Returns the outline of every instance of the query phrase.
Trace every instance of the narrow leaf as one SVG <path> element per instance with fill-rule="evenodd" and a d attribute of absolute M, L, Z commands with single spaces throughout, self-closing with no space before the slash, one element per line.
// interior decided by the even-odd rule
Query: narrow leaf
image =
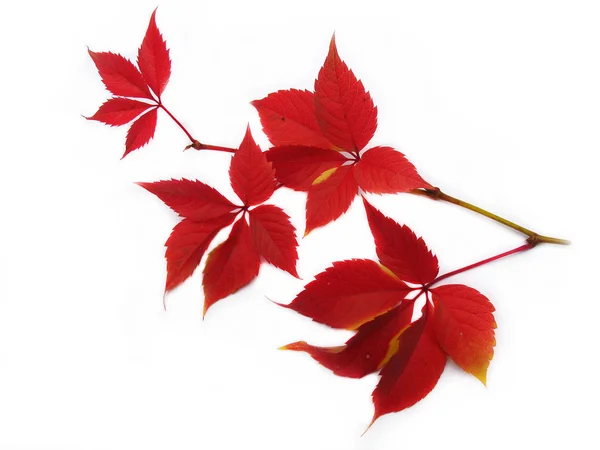
<path fill-rule="evenodd" d="M 252 235 L 254 245 L 259 254 L 269 263 L 297 277 L 296 264 L 298 257 L 297 248 L 298 244 L 296 239 L 295 228 L 290 222 L 290 218 L 281 208 L 271 205 L 261 205 L 250 211 L 249 216 L 250 228 Z"/>
<path fill-rule="evenodd" d="M 143 98 L 154 100 L 139 70 L 127 59 L 120 55 L 109 52 L 94 52 L 88 49 L 88 51 L 98 70 L 103 82 L 108 90 L 116 96 L 134 97 Z"/>
<path fill-rule="evenodd" d="M 141 46 L 138 52 L 138 65 L 145 81 L 159 99 L 165 88 L 169 80 L 171 73 L 171 62 L 166 43 L 157 27 L 155 19 L 156 9 L 152 14 L 146 33 Z"/>
<path fill-rule="evenodd" d="M 329 149 L 333 147 L 324 135 L 316 119 L 314 105 L 314 93 L 304 90 L 289 89 L 277 91 L 260 100 L 256 100 L 251 103 L 258 111 L 263 129 L 273 146 L 283 146 L 294 145 L 311 146 Z"/>
<path fill-rule="evenodd" d="M 145 145 L 154 137 L 157 121 L 157 109 L 156 107 L 143 115 L 134 122 L 128 131 L 126 139 L 124 158 L 126 156 L 131 152 Z"/>
<path fill-rule="evenodd" d="M 357 183 L 363 191 L 378 194 L 406 192 L 414 189 L 425 188 L 431 188 L 432 186 L 421 178 L 412 164 L 407 160 L 403 154 L 389 147 L 374 147 L 365 152 L 355 167 L 355 175 Z"/>
<path fill-rule="evenodd" d="M 248 284 L 258 275 L 260 267 L 260 257 L 253 245 L 250 229 L 243 218 L 235 223 L 227 240 L 211 251 L 209 255 L 204 269 L 203 284 L 205 297 L 204 310 L 204 315 L 210 307 L 219 300 L 232 294 Z"/>
<path fill-rule="evenodd" d="M 104 103 L 93 116 L 86 118 L 89 120 L 94 120 L 99 121 L 111 126 L 119 126 L 127 124 L 154 105 L 126 98 L 111 98 Z"/>
<path fill-rule="evenodd" d="M 341 149 L 349 151 L 361 150 L 372 139 L 377 127 L 377 109 L 374 105 L 370 95 L 365 89 L 362 83 L 339 57 L 335 42 L 335 36 L 333 36 L 330 44 L 329 53 L 315 83 L 315 114 L 324 134 L 332 144 Z"/>
<path fill-rule="evenodd" d="M 375 261 L 354 259 L 340 262 L 334 262 L 332 266 L 316 276 L 315 280 L 306 285 L 303 291 L 288 305 L 282 305 L 310 318 L 315 321 L 337 328 L 355 329 L 373 318 L 386 312 L 401 302 L 410 290 L 404 283 L 382 269 Z"/>
<path fill-rule="evenodd" d="M 170 291 L 191 276 L 194 271 L 200 263 L 203 256 L 206 250 L 218 232 L 223 228 L 232 223 L 235 218 L 236 214 L 227 214 L 207 222 L 199 222 L 189 219 L 184 219 L 176 225 L 166 243 L 167 276 L 165 288 L 165 292 Z"/>
<path fill-rule="evenodd" d="M 475 289 L 462 285 L 446 285 L 431 290 L 433 302 L 435 306 L 434 313 L 435 334 L 441 347 L 459 367 L 476 377 L 485 385 L 487 370 L 494 353 L 495 340 L 494 331 L 496 324 L 493 315 L 494 307 L 488 299 Z"/>
<path fill-rule="evenodd" d="M 276 187 L 275 174 L 271 163 L 267 161 L 266 155 L 260 149 L 253 139 L 249 127 L 248 127 L 244 138 L 239 148 L 232 157 L 230 167 L 229 174 L 232 188 L 242 201 L 245 206 L 250 206 L 262 203 L 271 197 Z"/>
<path fill-rule="evenodd" d="M 200 222 L 209 221 L 232 212 L 239 207 L 233 204 L 213 188 L 197 180 L 191 180 L 185 179 L 177 180 L 173 179 L 156 182 L 138 184 L 161 199 L 166 205 L 181 216 L 187 218 Z"/>
<path fill-rule="evenodd" d="M 434 280 L 439 272 L 439 264 L 436 256 L 431 253 L 422 238 L 417 238 L 413 231 L 405 225 L 400 225 L 393 220 L 385 216 L 371 205 L 363 198 L 369 225 L 375 241 L 377 254 L 381 263 L 404 281 L 424 285 Z"/>

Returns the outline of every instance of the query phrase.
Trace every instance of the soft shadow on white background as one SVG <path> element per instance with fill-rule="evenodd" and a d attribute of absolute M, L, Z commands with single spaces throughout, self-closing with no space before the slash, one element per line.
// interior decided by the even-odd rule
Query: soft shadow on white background
<path fill-rule="evenodd" d="M 598 297 L 594 285 L 598 265 L 597 176 L 600 141 L 600 14 L 597 2 L 506 1 L 501 3 L 471 1 L 373 2 L 327 1 L 161 2 L 156 18 L 171 50 L 174 72 L 162 100 L 201 142 L 236 147 L 248 123 L 263 149 L 268 146 L 250 102 L 280 88 L 311 88 L 335 31 L 340 54 L 370 91 L 379 109 L 379 127 L 371 145 L 390 145 L 405 153 L 428 181 L 452 194 L 505 216 L 545 234 L 572 239 L 572 247 L 544 246 L 456 277 L 451 282 L 468 284 L 488 296 L 497 308 L 497 345 L 486 388 L 450 363 L 434 392 L 413 408 L 383 417 L 361 438 L 373 412 L 370 395 L 377 381 L 375 374 L 360 380 L 338 378 L 303 354 L 277 351 L 279 346 L 299 339 L 322 345 L 342 343 L 350 334 L 328 329 L 266 300 L 289 302 L 311 278 L 337 260 L 376 256 L 360 202 L 338 221 L 300 241 L 299 281 L 265 264 L 254 284 L 212 307 L 203 322 L 200 271 L 167 298 L 168 312 L 161 308 L 165 275 L 164 242 L 178 219 L 159 200 L 132 183 L 177 177 L 199 178 L 235 200 L 226 175 L 230 157 L 221 153 L 181 151 L 188 142 L 182 132 L 161 112 L 155 140 L 121 161 L 126 130 L 85 121 L 108 96 L 86 50 L 113 51 L 134 59 L 156 1 L 54 2 L 10 3 L 0 17 L 2 114 L 0 182 L 2 201 L 0 267 L 0 449 L 203 449 L 370 450 L 406 448 L 490 449 L 564 447 L 585 449 L 599 446 L 593 418 L 598 405 L 597 358 Z M 415 229 L 438 255 L 443 273 L 522 244 L 524 237 L 460 208 L 406 195 L 369 197 L 385 213 Z M 272 200 L 292 215 L 300 237 L 303 233 L 304 195 L 280 190 Z"/>

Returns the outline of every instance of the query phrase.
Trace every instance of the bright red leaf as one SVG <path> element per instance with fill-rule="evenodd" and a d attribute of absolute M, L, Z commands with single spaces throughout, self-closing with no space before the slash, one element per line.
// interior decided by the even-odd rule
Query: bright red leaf
<path fill-rule="evenodd" d="M 127 133 L 124 157 L 132 151 L 137 149 L 145 145 L 154 137 L 157 121 L 157 108 L 155 107 L 147 113 L 143 115 L 133 123 Z"/>
<path fill-rule="evenodd" d="M 295 227 L 290 223 L 290 218 L 281 208 L 271 205 L 261 205 L 249 211 L 249 222 L 254 245 L 259 254 L 269 263 L 297 277 L 296 264 L 298 258 L 297 249 L 298 244 L 295 233 Z"/>
<path fill-rule="evenodd" d="M 364 323 L 398 305 L 410 290 L 404 283 L 386 271 L 374 261 L 354 259 L 334 263 L 332 267 L 317 275 L 289 305 L 282 305 L 314 320 L 335 328 L 356 329 Z"/>
<path fill-rule="evenodd" d="M 246 221 L 242 218 L 235 223 L 227 240 L 218 246 L 209 253 L 204 272 L 203 284 L 205 297 L 204 314 L 217 301 L 234 293 L 251 282 L 259 274 L 260 264 L 260 257 L 253 244 L 251 233 Z"/>
<path fill-rule="evenodd" d="M 379 259 L 383 265 L 389 269 L 401 279 L 407 282 L 425 285 L 435 279 L 439 271 L 439 266 L 437 258 L 427 247 L 422 238 L 417 238 L 413 231 L 405 225 L 401 226 L 391 219 L 385 216 L 371 205 L 363 198 L 365 208 L 370 228 L 374 238 Z"/>
<path fill-rule="evenodd" d="M 271 163 L 267 161 L 266 155 L 260 149 L 253 139 L 248 126 L 244 139 L 239 148 L 235 153 L 231 161 L 229 173 L 231 184 L 235 192 L 242 201 L 245 206 L 251 206 L 259 204 L 269 199 L 275 190 L 276 185 L 275 175 Z"/>
<path fill-rule="evenodd" d="M 146 111 L 154 105 L 126 98 L 111 98 L 104 103 L 94 115 L 87 118 L 90 120 L 94 120 L 99 121 L 111 126 L 119 126 L 124 125 L 130 122 Z"/>
<path fill-rule="evenodd" d="M 459 367 L 476 377 L 485 385 L 486 381 L 487 370 L 494 353 L 495 340 L 494 331 L 496 324 L 493 316 L 494 308 L 488 299 L 476 290 L 465 285 L 445 285 L 431 290 L 435 311 L 433 319 L 435 324 L 436 337 L 440 345 Z"/>
<path fill-rule="evenodd" d="M 140 48 L 138 52 L 138 57 L 137 61 L 142 75 L 145 81 L 159 99 L 165 88 L 169 80 L 171 73 L 171 62 L 168 48 L 155 22 L 156 9 L 152 14 L 147 31 Z"/>
<path fill-rule="evenodd" d="M 109 52 L 95 52 L 88 50 L 90 56 L 94 62 L 105 86 L 114 96 L 132 97 L 143 98 L 153 100 L 152 96 L 147 85 L 138 69 L 134 66 L 132 62 L 120 55 Z"/>

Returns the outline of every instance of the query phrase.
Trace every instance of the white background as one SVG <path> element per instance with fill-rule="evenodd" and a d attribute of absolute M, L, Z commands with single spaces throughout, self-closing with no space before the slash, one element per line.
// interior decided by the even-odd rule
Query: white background
<path fill-rule="evenodd" d="M 571 247 L 543 246 L 452 279 L 484 292 L 497 307 L 497 345 L 486 388 L 450 363 L 435 390 L 415 408 L 383 417 L 361 438 L 373 412 L 370 395 L 377 381 L 376 374 L 357 380 L 338 378 L 303 354 L 277 351 L 279 346 L 299 339 L 322 345 L 342 343 L 350 334 L 328 329 L 266 300 L 290 301 L 306 282 L 336 260 L 376 256 L 360 203 L 339 220 L 301 240 L 299 271 L 303 282 L 264 264 L 255 283 L 214 306 L 201 321 L 203 299 L 199 272 L 167 298 L 168 312 L 161 307 L 165 270 L 163 243 L 178 219 L 159 200 L 132 183 L 184 176 L 203 180 L 235 199 L 226 177 L 229 154 L 181 152 L 188 140 L 167 116 L 161 113 L 155 140 L 121 161 L 126 130 L 85 121 L 108 96 L 86 50 L 113 51 L 134 59 L 157 0 L 133 2 L 105 0 L 101 2 L 11 2 L 3 6 L 0 18 L 1 153 L 0 174 L 0 449 L 240 449 L 333 450 L 419 448 L 481 449 L 530 448 L 598 448 L 598 387 L 598 192 L 596 186 L 600 146 L 600 9 L 596 1 L 426 1 L 414 2 L 336 1 L 161 2 L 156 19 L 171 49 L 174 73 L 162 99 L 202 142 L 235 147 L 241 141 L 247 122 L 264 149 L 267 143 L 250 102 L 280 88 L 311 88 L 335 30 L 340 54 L 366 85 L 379 108 L 379 126 L 372 145 L 391 145 L 404 152 L 432 184 L 546 234 L 573 239 Z M 383 212 L 412 227 L 437 252 L 443 273 L 522 244 L 524 237 L 460 208 L 406 195 L 370 198 Z M 287 209 L 302 236 L 304 195 L 280 190 L 272 200 Z"/>

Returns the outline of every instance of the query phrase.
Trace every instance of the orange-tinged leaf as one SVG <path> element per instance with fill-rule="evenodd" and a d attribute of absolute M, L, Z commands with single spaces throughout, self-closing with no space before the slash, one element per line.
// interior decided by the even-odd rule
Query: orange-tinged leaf
<path fill-rule="evenodd" d="M 404 329 L 410 325 L 413 311 L 413 301 L 404 301 L 397 307 L 360 326 L 354 336 L 348 340 L 344 346 L 332 347 L 318 347 L 310 345 L 303 341 L 290 344 L 281 348 L 286 350 L 305 351 L 321 364 L 340 376 L 355 378 L 359 378 L 376 371 L 399 349 L 395 342 L 398 336 Z"/>
<path fill-rule="evenodd" d="M 435 307 L 433 316 L 435 333 L 441 347 L 459 367 L 476 377 L 485 385 L 487 370 L 494 353 L 495 340 L 494 331 L 496 324 L 493 314 L 494 308 L 490 301 L 483 295 L 475 289 L 462 285 L 444 285 L 431 290 L 433 302 Z"/>
<path fill-rule="evenodd" d="M 249 221 L 254 245 L 259 254 L 269 263 L 297 277 L 296 264 L 298 258 L 297 249 L 296 230 L 290 221 L 290 217 L 279 207 L 271 205 L 260 205 L 249 212 Z"/>
<path fill-rule="evenodd" d="M 373 136 L 377 127 L 377 110 L 370 95 L 365 89 L 362 83 L 339 57 L 336 46 L 334 35 L 330 43 L 329 53 L 315 83 L 315 113 L 323 133 L 332 144 L 341 149 L 348 151 L 362 150 Z"/>
<path fill-rule="evenodd" d="M 165 292 L 170 291 L 191 276 L 194 271 L 200 263 L 203 256 L 206 250 L 218 232 L 223 228 L 231 224 L 237 215 L 229 213 L 209 221 L 199 222 L 189 219 L 184 219 L 176 225 L 166 243 L 167 276 L 165 288 Z"/>
<path fill-rule="evenodd" d="M 378 194 L 406 192 L 416 189 L 423 188 L 433 188 L 430 184 L 423 180 L 416 170 L 412 163 L 407 160 L 403 154 L 389 147 L 374 147 L 365 152 L 355 167 L 355 177 L 358 184 L 363 191 Z"/>
<path fill-rule="evenodd" d="M 434 280 L 439 272 L 439 266 L 437 258 L 427 247 L 422 238 L 417 238 L 413 231 L 405 225 L 400 225 L 392 219 L 385 216 L 371 205 L 363 198 L 365 208 L 370 228 L 374 238 L 378 255 L 380 262 L 398 276 L 402 281 L 424 285 Z"/>
<path fill-rule="evenodd" d="M 378 418 L 385 414 L 400 411 L 413 405 L 425 397 L 435 386 L 445 367 L 447 357 L 437 342 L 433 333 L 430 316 L 425 309 L 423 316 L 417 320 L 398 337 L 398 350 L 384 366 L 381 371 L 381 378 L 373 394 L 373 400 L 375 407 L 375 412 L 371 424 Z"/>
<path fill-rule="evenodd" d="M 306 208 L 306 235 L 316 228 L 323 226 L 335 220 L 348 210 L 358 192 L 358 186 L 355 181 L 352 166 L 341 166 L 325 180 L 317 184 L 313 184 L 308 192 Z"/>
<path fill-rule="evenodd" d="M 332 267 L 317 275 L 289 305 L 282 305 L 310 318 L 315 321 L 337 328 L 355 329 L 371 319 L 388 311 L 401 302 L 410 290 L 403 282 L 385 272 L 375 261 L 354 259 L 334 263 Z"/>
<path fill-rule="evenodd" d="M 324 135 L 316 119 L 313 93 L 305 90 L 290 89 L 277 91 L 260 100 L 256 100 L 251 103 L 258 111 L 263 129 L 273 146 L 286 146 L 291 145 L 310 146 L 328 149 L 333 147 Z"/>
<path fill-rule="evenodd" d="M 134 66 L 132 62 L 120 55 L 109 52 L 94 52 L 88 49 L 88 51 L 98 70 L 103 82 L 108 90 L 113 94 L 117 96 L 144 98 L 154 100 L 139 70 Z"/>
<path fill-rule="evenodd" d="M 123 158 L 131 152 L 145 145 L 154 137 L 157 121 L 157 109 L 156 107 L 143 115 L 134 122 L 129 129 L 127 134 L 125 147 L 126 149 Z"/>
<path fill-rule="evenodd" d="M 209 253 L 203 273 L 203 284 L 205 297 L 204 310 L 204 315 L 210 307 L 219 300 L 232 294 L 248 284 L 258 275 L 260 267 L 260 257 L 254 246 L 250 230 L 245 220 L 241 218 L 234 225 L 228 238 Z"/>
<path fill-rule="evenodd" d="M 333 168 L 340 167 L 347 159 L 340 153 L 336 151 L 313 147 L 299 146 L 284 146 L 282 147 L 274 147 L 265 152 L 268 161 L 272 162 L 276 177 L 279 182 L 286 187 L 300 191 L 305 191 L 309 190 L 315 179 L 319 177 L 322 173 Z"/>
<path fill-rule="evenodd" d="M 267 161 L 266 155 L 260 149 L 253 139 L 249 127 L 248 127 L 244 138 L 239 148 L 232 157 L 229 172 L 232 187 L 235 192 L 242 201 L 244 205 L 249 206 L 260 204 L 270 198 L 276 187 L 275 174 L 271 163 Z"/>
<path fill-rule="evenodd" d="M 126 98 L 113 98 L 106 101 L 93 116 L 86 118 L 89 120 L 94 120 L 99 121 L 111 126 L 119 126 L 127 124 L 154 105 Z"/>
<path fill-rule="evenodd" d="M 180 179 L 180 180 L 173 179 L 155 182 L 137 183 L 142 187 L 155 195 L 159 198 L 170 208 L 181 216 L 200 222 L 207 221 L 214 219 L 232 212 L 240 207 L 233 204 L 213 188 L 197 180 Z"/>
<path fill-rule="evenodd" d="M 156 9 L 152 14 L 146 33 L 141 46 L 138 52 L 138 65 L 144 80 L 160 100 L 160 98 L 169 80 L 171 73 L 171 62 L 166 44 L 156 24 L 155 18 Z"/>

